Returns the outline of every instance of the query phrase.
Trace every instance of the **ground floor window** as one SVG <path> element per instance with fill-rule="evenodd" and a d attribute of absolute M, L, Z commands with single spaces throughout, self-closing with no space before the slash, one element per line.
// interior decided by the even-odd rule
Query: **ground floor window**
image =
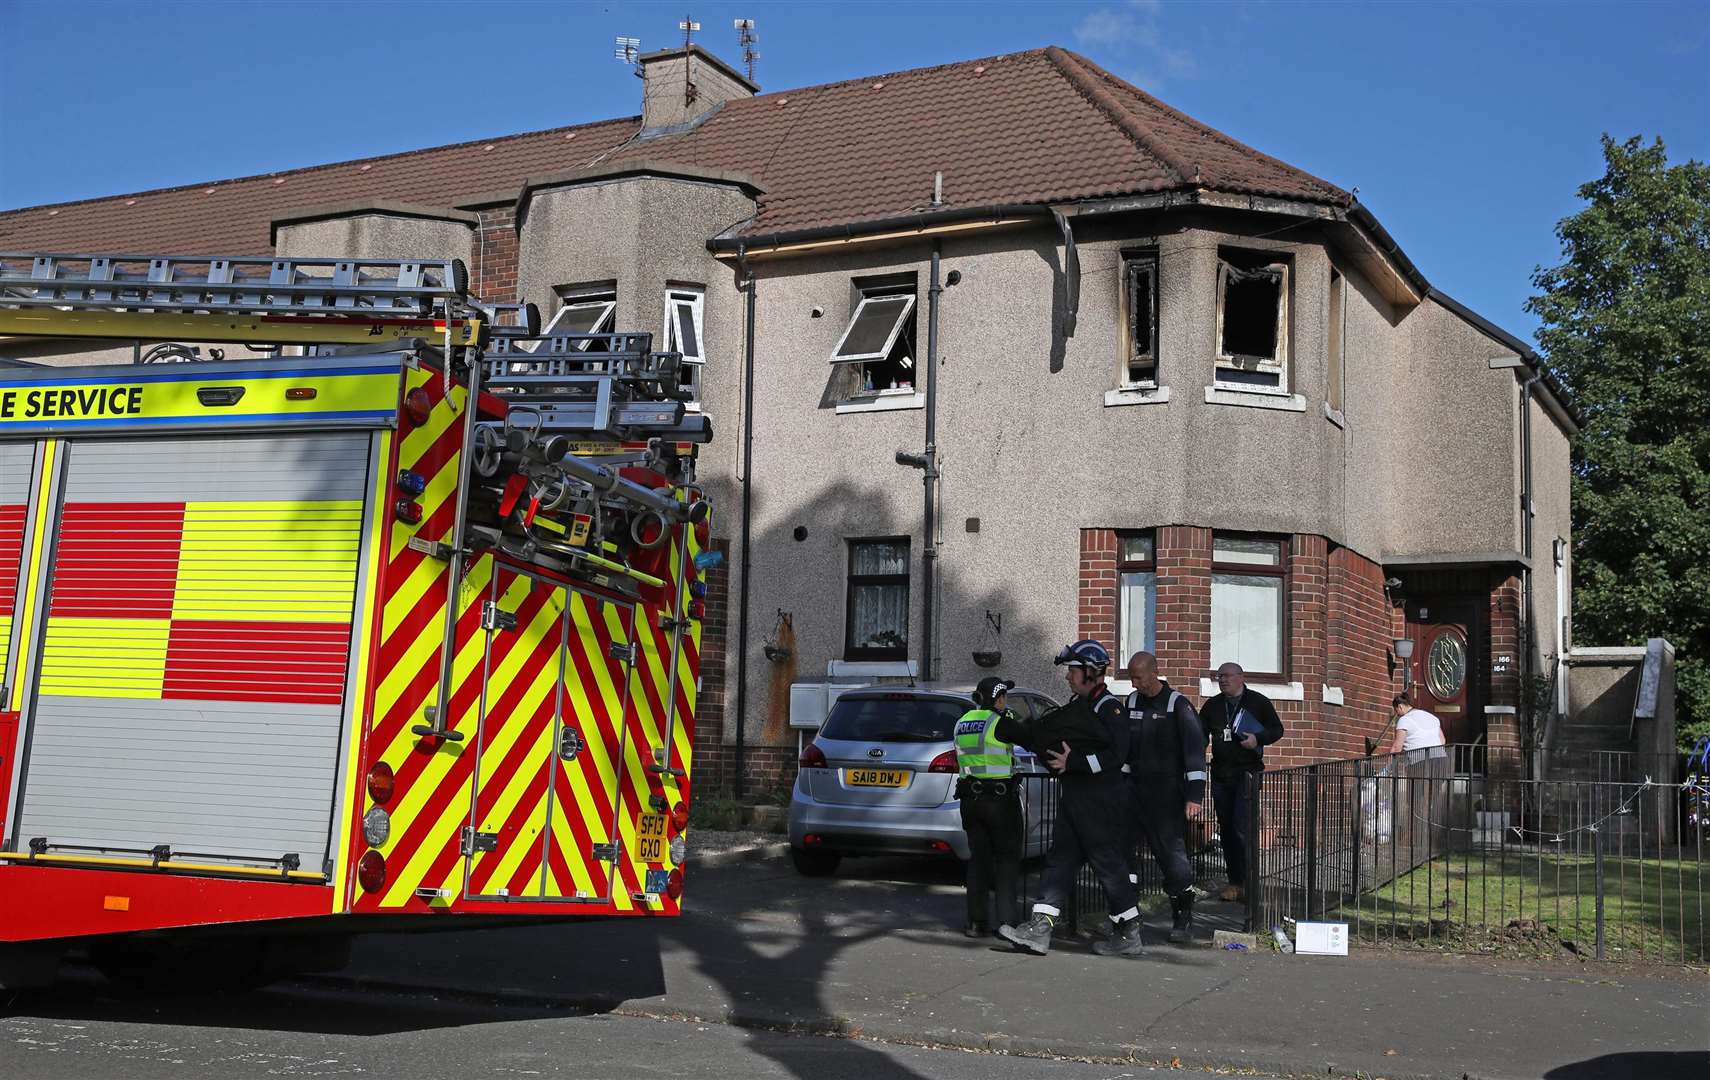
<path fill-rule="evenodd" d="M 907 658 L 909 608 L 909 537 L 850 540 L 849 545 L 849 570 L 847 583 L 845 660 L 902 660 Z"/>
<path fill-rule="evenodd" d="M 1211 594 L 1211 668 L 1230 662 L 1239 663 L 1248 674 L 1283 676 L 1286 662 L 1286 544 L 1282 539 L 1217 533 L 1213 538 Z"/>
<path fill-rule="evenodd" d="M 1118 605 L 1118 653 L 1115 660 L 1120 667 L 1137 651 L 1156 652 L 1156 583 L 1154 538 L 1150 532 L 1119 532 L 1117 536 Z"/>

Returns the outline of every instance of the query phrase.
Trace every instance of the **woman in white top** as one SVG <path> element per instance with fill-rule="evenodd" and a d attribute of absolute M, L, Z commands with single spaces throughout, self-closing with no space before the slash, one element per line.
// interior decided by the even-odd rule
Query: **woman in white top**
<path fill-rule="evenodd" d="M 1396 718 L 1395 736 L 1389 751 L 1393 754 L 1417 750 L 1444 746 L 1446 742 L 1440 719 L 1428 711 L 1414 707 L 1408 694 L 1400 693 L 1395 696 L 1392 703 Z"/>

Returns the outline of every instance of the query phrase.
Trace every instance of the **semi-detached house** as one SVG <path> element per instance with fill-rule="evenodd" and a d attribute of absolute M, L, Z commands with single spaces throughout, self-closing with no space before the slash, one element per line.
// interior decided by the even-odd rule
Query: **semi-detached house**
<path fill-rule="evenodd" d="M 1200 698 L 1217 663 L 1235 659 L 1277 703 L 1291 732 L 1272 757 L 1287 762 L 1357 754 L 1407 675 L 1456 741 L 1512 742 L 1523 676 L 1544 673 L 1567 646 L 1570 410 L 1524 343 L 1437 291 L 1351 193 L 1244 145 L 1058 47 L 765 94 L 716 57 L 694 46 L 641 56 L 642 115 L 324 166 L 0 213 L 0 250 L 466 259 L 482 299 L 534 302 L 562 328 L 650 330 L 689 361 L 686 382 L 716 428 L 702 473 L 719 506 L 713 538 L 729 559 L 713 576 L 697 747 L 702 780 L 789 778 L 797 743 L 785 725 L 789 682 L 927 664 L 942 678 L 975 677 L 974 651 L 1001 651 L 1000 673 L 1055 689 L 1050 655 L 1070 638 L 1096 637 L 1120 654 L 1152 648 L 1172 684 Z M 925 445 L 927 360 L 935 355 L 937 483 L 930 605 L 921 473 L 894 460 Z M 0 356 L 52 364 L 127 359 L 141 350 L 0 342 Z M 785 660 L 767 658 L 781 611 L 795 635 Z"/>

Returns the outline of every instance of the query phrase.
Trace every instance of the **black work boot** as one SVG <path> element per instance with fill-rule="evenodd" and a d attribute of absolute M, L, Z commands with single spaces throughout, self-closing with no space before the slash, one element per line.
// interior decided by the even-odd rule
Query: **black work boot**
<path fill-rule="evenodd" d="M 1128 919 L 1115 926 L 1109 938 L 1095 942 L 1092 947 L 1094 954 L 1102 956 L 1140 956 L 1143 952 L 1141 926 L 1142 920 L 1137 916 Z"/>
<path fill-rule="evenodd" d="M 1172 915 L 1172 927 L 1168 934 L 1168 940 L 1174 944 L 1186 944 L 1192 941 L 1194 895 L 1191 889 L 1171 899 Z"/>
<path fill-rule="evenodd" d="M 999 935 L 1006 940 L 1037 955 L 1046 955 L 1050 948 L 1054 925 L 1054 921 L 1050 916 L 1036 912 L 1029 922 L 1019 927 L 1007 926 L 999 927 Z"/>

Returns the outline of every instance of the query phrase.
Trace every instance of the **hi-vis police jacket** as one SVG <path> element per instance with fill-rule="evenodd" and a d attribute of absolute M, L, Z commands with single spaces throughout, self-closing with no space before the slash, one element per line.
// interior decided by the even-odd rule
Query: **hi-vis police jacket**
<path fill-rule="evenodd" d="M 1150 788 L 1160 785 L 1180 786 L 1184 800 L 1194 802 L 1202 801 L 1207 777 L 1204 734 L 1194 707 L 1187 698 L 1164 683 L 1157 695 L 1149 697 L 1134 689 L 1123 702 L 1129 728 L 1128 755 L 1124 768 L 1138 786 Z"/>

